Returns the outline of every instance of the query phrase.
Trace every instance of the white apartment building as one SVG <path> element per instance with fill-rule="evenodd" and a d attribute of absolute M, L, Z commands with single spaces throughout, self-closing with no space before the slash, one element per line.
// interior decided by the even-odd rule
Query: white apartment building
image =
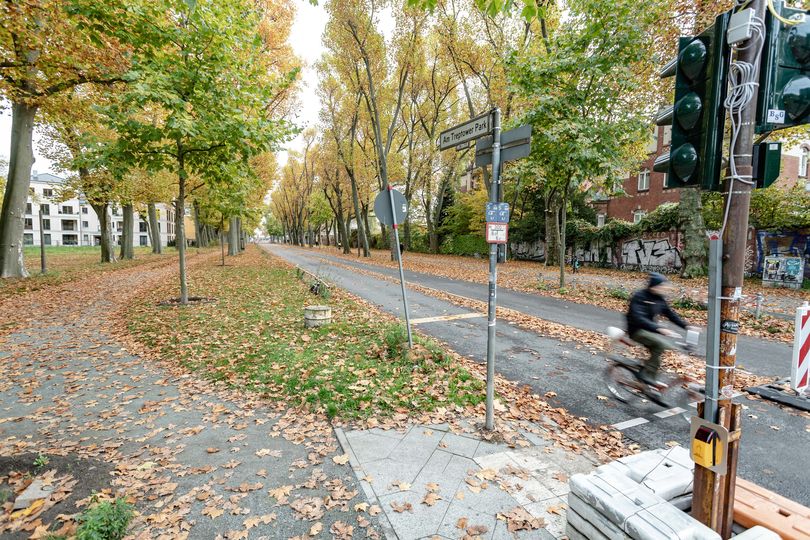
<path fill-rule="evenodd" d="M 31 188 L 25 211 L 24 222 L 24 244 L 40 246 L 40 227 L 39 214 L 42 210 L 42 229 L 45 245 L 62 246 L 98 246 L 101 242 L 100 222 L 94 210 L 82 196 L 62 201 L 57 200 L 65 181 L 63 178 L 47 173 L 39 174 L 33 173 L 31 180 Z M 175 222 L 173 209 L 170 205 L 157 204 L 158 224 L 160 231 L 161 243 L 164 247 L 175 238 Z M 133 227 L 133 245 L 138 246 L 151 246 L 146 214 L 142 218 L 136 211 Z M 123 230 L 123 214 L 119 206 L 111 209 L 111 224 L 114 244 L 119 244 Z"/>

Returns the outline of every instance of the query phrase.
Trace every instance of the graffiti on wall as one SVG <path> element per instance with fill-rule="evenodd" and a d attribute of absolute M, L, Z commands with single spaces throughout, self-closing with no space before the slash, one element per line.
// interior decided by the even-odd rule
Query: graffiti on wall
<path fill-rule="evenodd" d="M 783 232 L 757 231 L 757 273 L 763 273 L 765 261 L 765 258 L 771 256 L 789 256 L 803 258 L 804 262 L 804 276 L 810 276 L 810 232 L 805 231 Z"/>
<path fill-rule="evenodd" d="M 530 243 L 526 242 L 512 243 L 510 247 L 511 247 L 512 256 L 517 259 L 540 261 L 545 261 L 545 242 L 538 240 Z"/>
<path fill-rule="evenodd" d="M 622 259 L 621 265 L 622 269 L 633 269 L 647 271 L 654 271 L 669 272 L 681 268 L 682 262 L 680 254 L 677 248 L 671 244 L 669 238 L 661 239 L 637 239 L 623 242 L 621 255 Z"/>

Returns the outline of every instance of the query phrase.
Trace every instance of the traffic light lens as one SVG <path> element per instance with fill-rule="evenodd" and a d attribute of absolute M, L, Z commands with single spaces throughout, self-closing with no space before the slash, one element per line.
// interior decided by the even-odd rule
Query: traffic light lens
<path fill-rule="evenodd" d="M 782 97 L 783 106 L 790 119 L 795 121 L 804 117 L 810 108 L 810 79 L 807 75 L 801 74 L 793 77 L 784 87 Z"/>
<path fill-rule="evenodd" d="M 798 63 L 804 66 L 810 65 L 810 23 L 806 22 L 792 27 L 791 28 L 788 35 L 787 42 L 789 49 Z"/>
<path fill-rule="evenodd" d="M 676 176 L 683 182 L 687 182 L 696 169 L 698 162 L 698 155 L 693 145 L 689 143 L 685 143 L 676 149 L 671 156 L 671 167 Z"/>
<path fill-rule="evenodd" d="M 691 92 L 679 100 L 675 107 L 675 117 L 679 125 L 685 130 L 690 130 L 697 125 L 701 115 L 702 109 L 702 102 L 699 96 L 695 92 Z"/>
<path fill-rule="evenodd" d="M 700 75 L 707 61 L 707 49 L 703 42 L 699 39 L 695 39 L 682 50 L 678 64 L 685 76 L 691 81 L 695 81 Z"/>

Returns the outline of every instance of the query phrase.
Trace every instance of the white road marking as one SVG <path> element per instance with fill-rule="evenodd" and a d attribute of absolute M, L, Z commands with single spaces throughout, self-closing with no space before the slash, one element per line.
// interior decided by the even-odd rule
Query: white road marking
<path fill-rule="evenodd" d="M 434 322 L 446 321 L 475 318 L 487 316 L 482 313 L 473 312 L 475 313 L 464 313 L 460 314 L 439 316 L 415 319 L 410 320 L 412 324 L 418 324 Z"/>
<path fill-rule="evenodd" d="M 649 423 L 649 420 L 642 418 L 637 418 L 614 424 L 610 427 L 620 431 L 633 427 L 644 424 Z"/>

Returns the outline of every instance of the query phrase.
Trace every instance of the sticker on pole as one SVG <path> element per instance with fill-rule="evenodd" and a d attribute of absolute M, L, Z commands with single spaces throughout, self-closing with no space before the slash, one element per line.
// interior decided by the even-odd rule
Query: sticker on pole
<path fill-rule="evenodd" d="M 486 242 L 490 244 L 506 244 L 508 240 L 508 224 L 500 222 L 486 222 Z"/>
<path fill-rule="evenodd" d="M 510 209 L 509 204 L 504 202 L 500 203 L 488 202 L 485 209 L 485 221 L 487 222 L 508 223 L 510 218 Z"/>
<path fill-rule="evenodd" d="M 791 373 L 791 386 L 797 393 L 802 394 L 810 393 L 810 305 L 807 303 L 797 309 Z"/>
<path fill-rule="evenodd" d="M 392 190 L 394 203 L 393 208 L 396 213 L 396 216 L 393 215 L 392 208 L 388 191 L 384 190 L 377 194 L 374 203 L 374 211 L 377 218 L 383 225 L 390 226 L 394 225 L 394 216 L 396 219 L 396 224 L 402 224 L 406 220 L 407 214 L 407 202 L 404 196 L 396 190 Z"/>
<path fill-rule="evenodd" d="M 785 124 L 785 118 L 786 114 L 784 110 L 772 109 L 768 109 L 767 114 L 767 123 L 776 124 Z"/>

